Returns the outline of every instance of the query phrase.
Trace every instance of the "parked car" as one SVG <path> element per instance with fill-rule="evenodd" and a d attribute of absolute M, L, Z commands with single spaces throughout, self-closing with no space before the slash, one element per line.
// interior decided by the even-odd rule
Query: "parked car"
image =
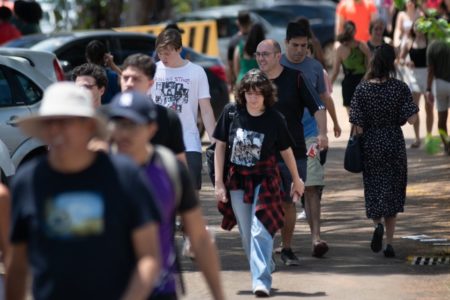
<path fill-rule="evenodd" d="M 15 124 L 15 120 L 20 117 L 24 117 L 36 112 L 40 104 L 45 88 L 55 81 L 63 79 L 63 72 L 55 55 L 51 53 L 24 49 L 8 48 L 0 48 L 0 138 L 6 146 L 15 167 L 27 160 L 46 151 L 46 146 L 40 141 L 34 138 L 24 135 Z"/>
<path fill-rule="evenodd" d="M 262 16 L 275 26 L 280 26 L 285 28 L 290 20 L 292 20 L 292 16 L 299 17 L 305 17 L 309 20 L 312 30 L 321 43 L 323 49 L 327 67 L 331 67 L 333 62 L 334 52 L 333 46 L 335 38 L 335 19 L 336 5 L 334 2 L 327 0 L 304 0 L 295 2 L 286 0 L 282 1 L 275 1 L 273 5 L 263 8 L 253 10 Z M 282 10 L 286 14 L 282 17 Z"/>
<path fill-rule="evenodd" d="M 47 34 L 39 34 L 26 36 L 7 43 L 4 47 L 21 47 L 36 50 L 52 52 L 57 56 L 67 77 L 73 68 L 86 62 L 85 55 L 85 48 L 90 41 L 95 40 L 100 40 L 106 45 L 118 65 L 122 64 L 125 58 L 132 54 L 139 53 L 143 53 L 152 56 L 155 49 L 156 38 L 154 35 L 137 33 L 121 32 L 117 32 L 110 30 L 103 30 L 101 31 L 90 31 L 66 32 Z M 184 47 L 186 51 L 189 60 L 203 67 L 208 78 L 210 89 L 212 108 L 217 119 L 224 107 L 229 101 L 229 96 L 224 65 L 222 63 L 219 58 L 209 56 L 199 53 L 188 47 Z"/>
<path fill-rule="evenodd" d="M 220 55 L 222 62 L 227 63 L 227 50 L 230 39 L 234 34 L 238 32 L 237 21 L 237 15 L 240 10 L 250 10 L 251 7 L 247 5 L 227 5 L 225 6 L 216 6 L 198 10 L 194 12 L 183 14 L 176 18 L 176 22 L 191 21 L 212 20 L 216 20 L 219 42 Z M 273 26 L 258 14 L 254 12 L 249 12 L 253 23 L 259 23 L 264 27 L 267 38 L 271 38 L 277 40 L 284 50 L 284 45 L 283 41 L 285 36 L 285 28 L 277 27 Z"/>
<path fill-rule="evenodd" d="M 10 157 L 8 149 L 4 143 L 0 140 L 0 182 L 4 184 L 8 185 L 10 179 L 15 173 L 15 167 Z"/>

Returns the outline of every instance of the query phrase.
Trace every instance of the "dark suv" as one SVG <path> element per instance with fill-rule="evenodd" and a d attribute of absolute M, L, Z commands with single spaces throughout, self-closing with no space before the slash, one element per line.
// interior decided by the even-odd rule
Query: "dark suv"
<path fill-rule="evenodd" d="M 28 35 L 10 42 L 4 45 L 6 47 L 15 47 L 52 52 L 57 56 L 67 76 L 73 68 L 86 62 L 84 54 L 87 44 L 93 40 L 100 40 L 106 45 L 109 51 L 114 57 L 116 64 L 121 65 L 126 57 L 132 54 L 141 53 L 152 56 L 155 48 L 156 36 L 148 34 L 132 33 L 105 30 L 101 31 L 87 31 L 60 33 Z M 224 66 L 219 58 L 209 56 L 196 52 L 190 48 L 185 47 L 188 59 L 193 62 L 203 67 L 207 75 L 209 83 L 211 98 L 211 104 L 216 118 L 218 118 L 224 107 L 229 101 L 229 95 L 226 80 L 226 75 Z"/>

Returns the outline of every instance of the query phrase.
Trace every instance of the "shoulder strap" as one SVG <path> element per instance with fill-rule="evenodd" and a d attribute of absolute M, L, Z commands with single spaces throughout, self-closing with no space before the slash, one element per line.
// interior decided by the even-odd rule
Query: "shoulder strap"
<path fill-rule="evenodd" d="M 175 156 L 169 149 L 163 146 L 159 145 L 154 145 L 155 151 L 161 158 L 161 160 L 173 184 L 175 191 L 176 206 L 178 209 L 181 199 L 182 191 L 182 187 L 180 175 L 177 158 Z"/>

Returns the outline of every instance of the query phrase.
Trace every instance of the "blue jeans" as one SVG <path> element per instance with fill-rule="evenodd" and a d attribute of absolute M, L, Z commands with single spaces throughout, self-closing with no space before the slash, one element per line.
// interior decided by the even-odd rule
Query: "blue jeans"
<path fill-rule="evenodd" d="M 255 206 L 259 191 L 260 185 L 258 185 L 255 189 L 253 204 L 244 203 L 244 190 L 231 190 L 230 193 L 231 202 L 234 213 L 236 217 L 244 249 L 249 262 L 252 279 L 252 290 L 261 285 L 270 290 L 272 282 L 271 267 L 273 244 L 273 239 L 271 235 L 264 226 L 258 219 L 255 214 Z"/>

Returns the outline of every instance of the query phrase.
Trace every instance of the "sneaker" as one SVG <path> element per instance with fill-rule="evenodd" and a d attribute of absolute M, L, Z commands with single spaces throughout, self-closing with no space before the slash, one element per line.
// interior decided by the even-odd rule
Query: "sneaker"
<path fill-rule="evenodd" d="M 393 245 L 387 244 L 385 250 L 383 252 L 385 257 L 390 258 L 396 257 L 395 256 L 395 252 L 392 246 Z"/>
<path fill-rule="evenodd" d="M 254 291 L 253 293 L 254 293 L 256 297 L 269 297 L 270 295 L 270 291 L 264 286 L 257 286 Z"/>
<path fill-rule="evenodd" d="M 384 226 L 380 223 L 378 223 L 373 233 L 373 235 L 371 243 L 371 247 L 372 251 L 377 253 L 381 251 L 382 249 L 382 243 L 384 231 Z"/>
<path fill-rule="evenodd" d="M 280 254 L 283 248 L 283 245 L 281 241 L 279 247 L 275 248 L 274 252 L 277 254 Z"/>
<path fill-rule="evenodd" d="M 297 220 L 304 220 L 308 217 L 306 217 L 306 212 L 303 210 L 302 212 L 297 214 Z"/>
<path fill-rule="evenodd" d="M 281 259 L 286 266 L 297 266 L 300 264 L 299 260 L 293 252 L 291 248 L 285 249 L 287 248 L 283 248 L 281 252 Z"/>

